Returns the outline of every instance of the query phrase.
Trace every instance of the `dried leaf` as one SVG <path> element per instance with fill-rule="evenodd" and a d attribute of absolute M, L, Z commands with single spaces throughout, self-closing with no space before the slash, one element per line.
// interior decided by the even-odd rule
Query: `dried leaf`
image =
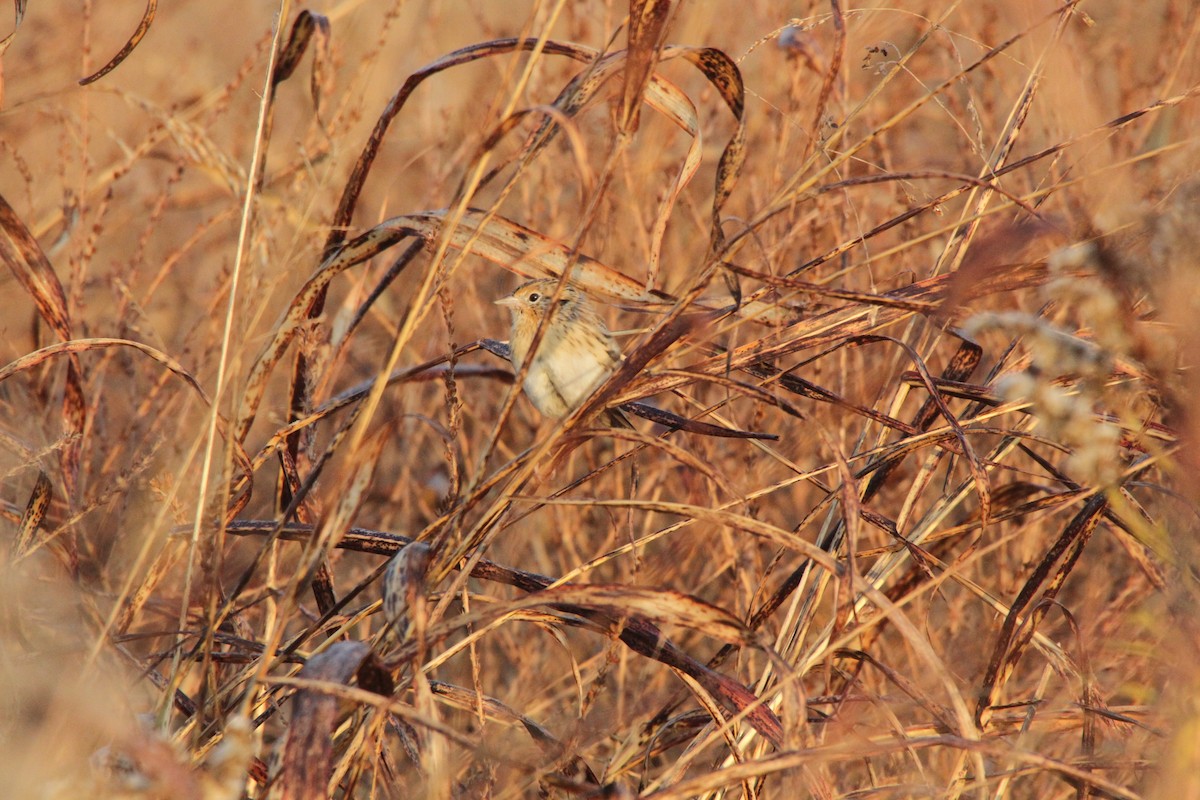
<path fill-rule="evenodd" d="M 27 552 L 34 539 L 52 499 L 52 485 L 48 476 L 43 471 L 39 471 L 38 477 L 21 520 L 16 547 L 16 552 L 18 556 L 22 555 Z"/>
<path fill-rule="evenodd" d="M 421 542 L 411 542 L 403 547 L 390 561 L 385 572 L 382 589 L 382 606 L 385 619 L 395 640 L 404 641 L 411 626 L 418 637 L 422 635 L 426 623 L 425 578 L 432 554 L 427 543 Z"/>
<path fill-rule="evenodd" d="M 1024 619 L 1024 612 L 1058 560 L 1068 553 L 1043 598 L 1053 600 L 1066 576 L 1073 567 L 1084 546 L 1109 508 L 1105 493 L 1097 493 L 1084 505 L 1045 554 L 1013 601 L 995 642 L 982 685 L 975 714 L 975 721 L 982 729 L 986 727 L 999 696 L 1036 631 L 1037 625 L 1046 612 L 1041 604 Z M 1024 634 L 1017 636 L 1019 624 L 1025 626 Z"/>
<path fill-rule="evenodd" d="M 127 58 L 137 46 L 148 31 L 155 17 L 158 0 L 148 0 L 143 16 L 134 32 L 114 57 L 99 70 L 91 75 L 79 80 L 81 86 L 91 84 L 108 74 Z"/>
<path fill-rule="evenodd" d="M 670 0 L 631 0 L 629 20 L 627 31 L 627 53 L 619 123 L 619 129 L 626 133 L 632 133 L 638 130 L 640 119 L 640 110 L 645 90 L 655 68 L 659 50 L 663 44 L 670 7 Z"/>
<path fill-rule="evenodd" d="M 133 340 L 113 338 L 90 338 L 72 340 L 46 346 L 25 355 L 0 368 L 0 383 L 20 372 L 34 368 L 59 355 L 73 356 L 79 353 L 116 347 L 125 347 L 137 350 L 162 365 L 185 381 L 200 397 L 205 404 L 209 405 L 209 399 L 197 379 L 172 357 L 153 347 Z"/>
<path fill-rule="evenodd" d="M 604 611 L 619 619 L 631 613 L 657 622 L 678 625 L 701 632 L 723 641 L 732 641 L 744 644 L 756 644 L 756 637 L 739 618 L 724 610 L 682 592 L 621 585 L 589 584 L 585 586 L 563 586 L 544 590 L 516 602 L 516 608 L 546 604 L 565 604 Z"/>
<path fill-rule="evenodd" d="M 305 688 L 296 692 L 280 774 L 277 779 L 283 797 L 289 800 L 325 800 L 333 765 L 333 733 L 337 719 L 339 699 L 335 694 Z M 370 653 L 370 647 L 364 642 L 336 642 L 322 653 L 311 658 L 300 672 L 298 677 L 333 684 L 348 684 Z"/>
<path fill-rule="evenodd" d="M 41 316 L 60 338 L 68 341 L 72 336 L 72 328 L 67 307 L 66 297 L 61 284 L 52 266 L 36 240 L 12 207 L 0 195 L 0 258 L 5 262 L 34 301 Z"/>
<path fill-rule="evenodd" d="M 289 35 L 288 41 L 278 55 L 272 80 L 272 85 L 277 85 L 291 76 L 305 53 L 310 43 L 316 37 L 320 48 L 325 41 L 325 48 L 331 33 L 329 18 L 306 9 L 301 11 L 293 23 Z"/>
<path fill-rule="evenodd" d="M 18 30 L 22 24 L 27 7 L 28 0 L 15 0 L 14 4 L 15 18 L 14 29 L 9 35 L 0 40 L 0 57 L 4 54 L 14 39 Z M 0 93 L 1 98 L 3 93 Z"/>
<path fill-rule="evenodd" d="M 0 195 L 0 259 L 7 264 L 23 287 L 31 296 L 41 316 L 64 341 L 72 339 L 72 328 L 65 294 L 59 279 L 36 239 L 6 200 Z M 65 435 L 70 439 L 60 451 L 60 462 L 68 499 L 72 499 L 79 469 L 81 443 L 78 437 L 86 427 L 87 416 L 78 359 L 71 353 L 68 362 L 62 409 Z"/>

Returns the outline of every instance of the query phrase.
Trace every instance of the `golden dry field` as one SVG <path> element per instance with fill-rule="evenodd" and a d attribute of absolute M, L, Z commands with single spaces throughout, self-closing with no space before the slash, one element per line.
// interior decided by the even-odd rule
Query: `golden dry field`
<path fill-rule="evenodd" d="M 1192 0 L 916 0 L 906 4 L 760 0 L 452 0 L 297 3 L 65 3 L 13 3 L 0 65 L 0 794 L 7 798 L 990 798 L 1200 798 L 1200 378 L 1200 7 Z M 529 278 L 556 278 L 588 297 L 617 336 L 624 362 L 561 420 L 542 417 L 514 381 L 504 297 Z M 608 427 L 616 407 L 634 427 Z"/>

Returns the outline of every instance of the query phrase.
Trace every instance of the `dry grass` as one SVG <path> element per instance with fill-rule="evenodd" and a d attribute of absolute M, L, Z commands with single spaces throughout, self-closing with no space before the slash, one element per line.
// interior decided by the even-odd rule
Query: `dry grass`
<path fill-rule="evenodd" d="M 1200 639 L 1195 457 L 1200 250 L 1200 13 L 1193 3 L 929 2 L 868 10 L 814 2 L 784 18 L 773 0 L 685 3 L 627 30 L 628 4 L 462 1 L 455 3 L 333 3 L 314 18 L 288 6 L 278 40 L 269 13 L 241 3 L 165 4 L 124 62 L 83 87 L 137 25 L 117 4 L 32 3 L 6 53 L 0 120 L 0 247 L 6 303 L 0 349 L 1 770 L 9 797 L 1122 797 L 1200 797 Z M 602 302 L 628 364 L 568 420 L 543 421 L 514 388 L 504 352 L 507 316 L 492 304 L 525 276 L 566 271 Z M 655 405 L 634 432 L 596 429 L 595 410 L 642 399 Z M 698 423 L 778 438 L 720 438 Z"/>

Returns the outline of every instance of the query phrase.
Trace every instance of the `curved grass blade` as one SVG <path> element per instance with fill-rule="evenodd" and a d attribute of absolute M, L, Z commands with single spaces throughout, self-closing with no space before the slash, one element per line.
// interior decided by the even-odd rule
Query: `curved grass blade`
<path fill-rule="evenodd" d="M 114 57 L 96 72 L 78 81 L 79 85 L 85 86 L 99 80 L 119 66 L 133 51 L 145 36 L 153 22 L 157 11 L 158 0 L 148 0 L 143 16 L 134 32 Z"/>

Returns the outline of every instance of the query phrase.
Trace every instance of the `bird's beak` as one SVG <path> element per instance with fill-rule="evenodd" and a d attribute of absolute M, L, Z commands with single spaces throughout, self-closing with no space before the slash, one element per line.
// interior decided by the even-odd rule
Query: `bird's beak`
<path fill-rule="evenodd" d="M 495 301 L 494 304 L 511 308 L 517 307 L 519 302 L 517 297 L 512 296 L 508 296 Z"/>

